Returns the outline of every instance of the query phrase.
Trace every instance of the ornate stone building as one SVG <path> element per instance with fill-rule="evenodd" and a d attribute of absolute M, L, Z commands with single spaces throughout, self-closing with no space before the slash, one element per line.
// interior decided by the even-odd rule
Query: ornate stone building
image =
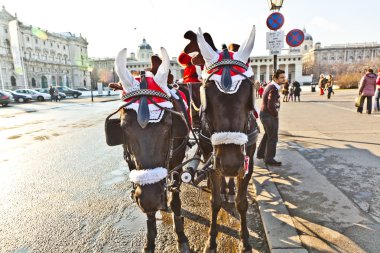
<path fill-rule="evenodd" d="M 127 58 L 127 67 L 131 72 L 144 70 L 151 67 L 150 60 L 151 56 L 154 55 L 152 48 L 146 41 L 144 38 L 143 41 L 138 47 L 137 52 L 137 58 L 134 52 L 130 53 L 130 57 Z M 113 77 L 114 75 L 117 82 L 117 75 L 113 73 L 114 69 L 114 58 L 95 58 L 92 59 L 94 67 L 100 82 L 107 83 L 113 81 Z M 170 64 L 170 68 L 175 80 L 181 79 L 183 75 L 183 68 L 179 64 L 176 57 L 172 57 Z"/>
<path fill-rule="evenodd" d="M 87 48 L 88 42 L 81 36 L 77 36 L 71 33 L 56 33 L 45 31 L 35 27 L 21 23 L 17 17 L 10 14 L 3 6 L 0 14 L 0 87 L 7 89 L 48 87 L 50 85 L 63 85 L 75 88 L 77 87 L 90 86 L 90 76 L 88 70 L 88 61 Z M 18 35 L 20 53 L 22 57 L 23 72 L 22 76 L 16 73 L 12 53 L 9 23 L 14 20 L 18 20 Z"/>
<path fill-rule="evenodd" d="M 319 76 L 319 74 L 323 73 L 329 70 L 333 71 L 332 65 L 333 66 L 344 64 L 357 64 L 370 65 L 376 61 L 380 61 L 380 44 L 375 42 L 366 43 L 339 44 L 327 46 L 322 47 L 322 44 L 318 42 L 313 49 L 303 55 L 303 74 L 312 74 L 315 76 Z"/>

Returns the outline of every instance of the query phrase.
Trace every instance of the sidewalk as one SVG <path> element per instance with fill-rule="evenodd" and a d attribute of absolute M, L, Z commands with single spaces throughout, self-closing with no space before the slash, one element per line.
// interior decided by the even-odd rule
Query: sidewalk
<path fill-rule="evenodd" d="M 380 123 L 378 115 L 361 115 L 356 113 L 353 106 L 355 91 L 337 91 L 331 102 L 312 93 L 303 94 L 301 103 L 282 103 L 280 115 L 280 129 L 278 150 L 276 158 L 283 162 L 283 166 L 266 168 L 262 161 L 256 161 L 254 180 L 255 184 L 263 184 L 274 183 L 274 191 L 267 187 L 268 192 L 260 192 L 260 188 L 256 189 L 261 213 L 268 213 L 271 219 L 267 224 L 276 223 L 288 228 L 295 228 L 299 236 L 302 246 L 310 252 L 345 252 L 352 253 L 363 252 L 376 253 L 380 252 Z M 288 247 L 287 251 L 281 252 L 289 252 L 293 245 L 297 246 L 297 238 L 284 232 L 275 227 L 271 233 L 276 235 L 275 241 L 283 243 L 278 247 Z M 291 220 L 282 219 L 287 216 L 281 213 L 281 202 L 285 205 Z"/>

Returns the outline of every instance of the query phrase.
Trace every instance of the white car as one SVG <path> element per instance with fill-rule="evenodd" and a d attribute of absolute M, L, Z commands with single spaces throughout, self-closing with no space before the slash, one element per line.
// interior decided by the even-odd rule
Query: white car
<path fill-rule="evenodd" d="M 27 94 L 31 96 L 32 98 L 33 99 L 39 101 L 50 100 L 51 98 L 50 94 L 43 93 L 30 89 L 18 89 L 14 91 L 21 94 Z"/>

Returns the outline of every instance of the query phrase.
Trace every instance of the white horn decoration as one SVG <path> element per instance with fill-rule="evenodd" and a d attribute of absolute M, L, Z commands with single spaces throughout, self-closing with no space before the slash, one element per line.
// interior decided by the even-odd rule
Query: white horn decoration
<path fill-rule="evenodd" d="M 213 50 L 211 46 L 207 43 L 203 35 L 201 28 L 198 29 L 197 38 L 197 42 L 200 49 L 202 55 L 205 61 L 207 67 L 218 61 L 219 57 L 219 54 Z"/>
<path fill-rule="evenodd" d="M 153 79 L 168 96 L 170 97 L 171 95 L 170 91 L 167 85 L 169 72 L 170 68 L 170 59 L 168 54 L 165 48 L 163 47 L 161 47 L 161 56 L 162 62 L 158 69 L 156 74 Z"/>
<path fill-rule="evenodd" d="M 137 82 L 133 77 L 130 72 L 126 67 L 127 61 L 127 50 L 128 49 L 124 48 L 118 54 L 115 60 L 115 71 L 119 77 L 120 80 L 123 87 L 126 92 L 131 90 L 134 86 L 134 83 Z"/>
<path fill-rule="evenodd" d="M 234 59 L 246 63 L 248 60 L 253 49 L 255 40 L 256 29 L 255 24 L 252 29 L 249 37 L 248 40 L 244 41 L 237 52 L 234 55 Z"/>

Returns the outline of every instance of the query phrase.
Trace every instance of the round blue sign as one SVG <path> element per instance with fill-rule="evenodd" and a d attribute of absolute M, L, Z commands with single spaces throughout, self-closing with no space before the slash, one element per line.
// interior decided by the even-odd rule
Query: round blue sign
<path fill-rule="evenodd" d="M 295 30 L 292 30 L 287 34 L 286 39 L 287 44 L 291 47 L 297 47 L 301 45 L 304 42 L 305 36 L 303 31 L 298 29 L 293 29 Z"/>
<path fill-rule="evenodd" d="M 277 12 L 275 12 L 268 16 L 267 21 L 267 27 L 271 30 L 278 30 L 284 25 L 284 21 L 285 21 L 284 17 L 281 13 Z"/>

